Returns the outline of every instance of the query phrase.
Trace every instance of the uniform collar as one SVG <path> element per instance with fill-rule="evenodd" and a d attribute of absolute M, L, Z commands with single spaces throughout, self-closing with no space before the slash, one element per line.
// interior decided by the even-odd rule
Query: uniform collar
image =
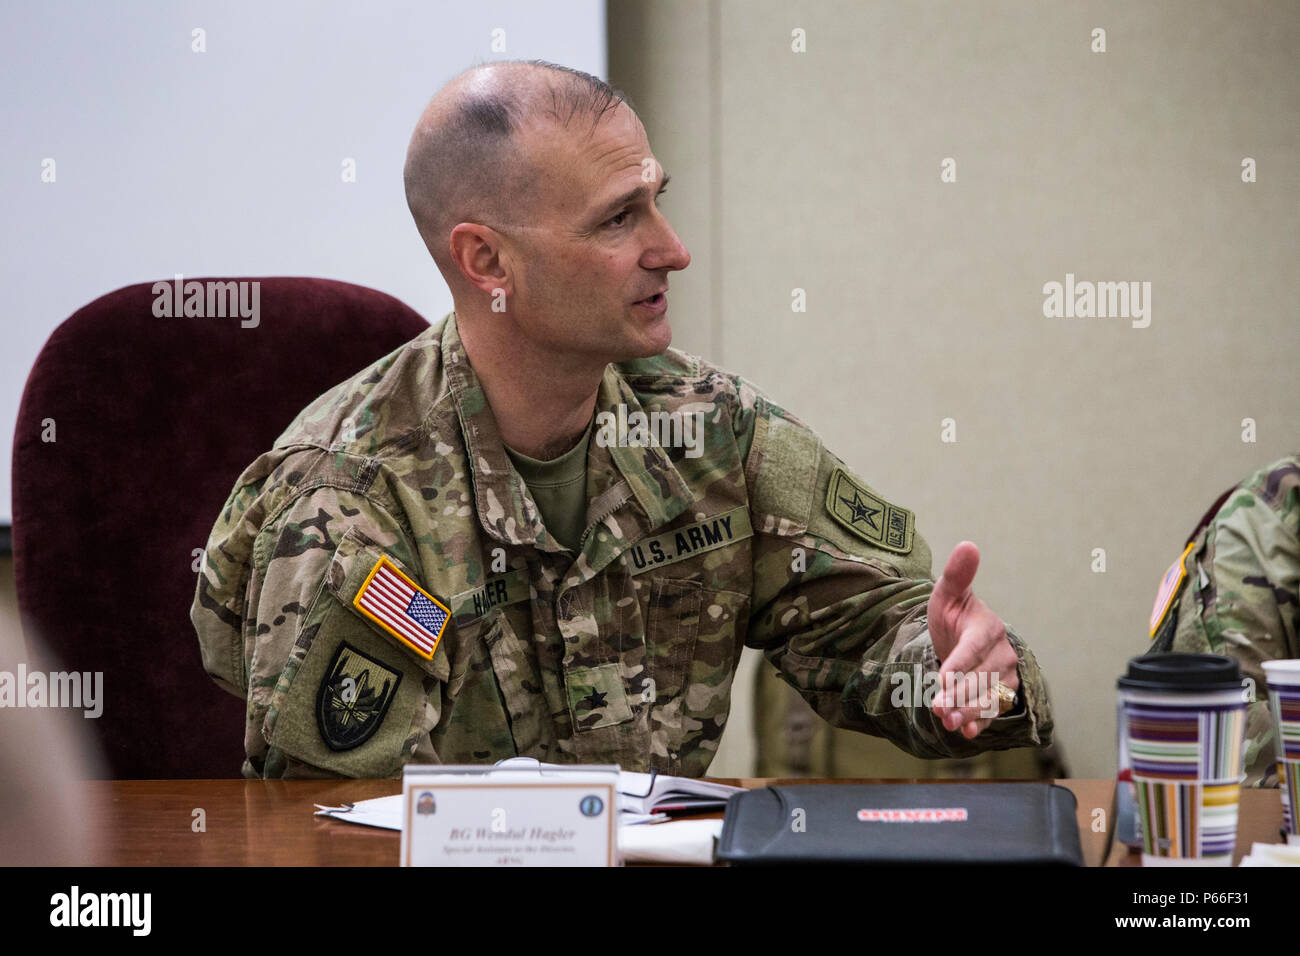
<path fill-rule="evenodd" d="M 606 446 L 601 426 L 603 412 L 613 416 L 615 421 L 632 419 L 635 413 L 645 411 L 637 395 L 615 365 L 606 366 L 596 403 L 596 428 L 589 457 L 589 496 L 593 501 L 614 494 L 620 483 L 625 483 L 644 516 L 646 532 L 667 523 L 683 511 L 693 501 L 693 494 L 664 449 L 657 444 L 630 446 L 616 443 Z M 620 404 L 625 408 L 623 415 L 618 414 Z M 601 520 L 602 515 L 591 515 L 594 520 Z"/>
<path fill-rule="evenodd" d="M 442 361 L 457 412 L 472 475 L 477 515 L 485 531 L 496 540 L 515 545 L 531 544 L 545 551 L 564 550 L 545 530 L 535 502 L 509 460 L 492 410 L 459 336 L 456 313 L 446 316 L 441 337 Z M 663 448 L 658 446 L 636 447 L 605 443 L 597 426 L 588 450 L 588 498 L 595 513 L 589 510 L 589 521 L 613 523 L 627 544 L 671 520 L 687 508 L 694 496 Z M 624 417 L 643 410 L 638 398 L 616 366 L 607 365 L 598 392 L 595 410 L 599 424 L 602 411 L 618 416 L 620 403 L 625 407 Z"/>

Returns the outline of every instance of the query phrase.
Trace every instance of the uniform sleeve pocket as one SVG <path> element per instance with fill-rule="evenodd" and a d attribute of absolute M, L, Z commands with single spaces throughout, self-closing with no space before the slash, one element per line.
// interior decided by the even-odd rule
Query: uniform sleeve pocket
<path fill-rule="evenodd" d="M 267 720 L 268 744 L 305 763 L 353 777 L 383 777 L 399 772 L 405 756 L 432 727 L 437 715 L 429 715 L 422 671 L 375 634 L 373 629 L 336 604 L 329 609 L 300 665 L 292 658 L 281 677 Z"/>
<path fill-rule="evenodd" d="M 350 530 L 343 538 L 329 568 L 325 582 L 303 620 L 303 626 L 273 694 L 262 732 L 271 746 L 307 764 L 353 777 L 383 777 L 398 774 L 405 758 L 437 721 L 435 681 L 445 681 L 450 674 L 446 652 L 440 644 L 432 660 L 421 659 L 354 607 L 353 600 L 383 552 L 359 531 Z"/>

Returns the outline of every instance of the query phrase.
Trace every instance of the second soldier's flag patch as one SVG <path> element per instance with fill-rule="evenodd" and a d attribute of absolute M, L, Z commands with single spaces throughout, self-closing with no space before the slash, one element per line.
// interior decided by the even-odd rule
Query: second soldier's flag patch
<path fill-rule="evenodd" d="M 431 660 L 450 617 L 449 609 L 405 575 L 385 556 L 381 556 L 354 597 L 353 604 L 363 614 L 423 658 Z"/>
<path fill-rule="evenodd" d="M 1195 545 L 1194 541 L 1189 543 L 1181 555 L 1166 571 L 1154 602 L 1149 622 L 1149 634 L 1154 639 L 1179 593 L 1186 574 L 1186 560 Z"/>

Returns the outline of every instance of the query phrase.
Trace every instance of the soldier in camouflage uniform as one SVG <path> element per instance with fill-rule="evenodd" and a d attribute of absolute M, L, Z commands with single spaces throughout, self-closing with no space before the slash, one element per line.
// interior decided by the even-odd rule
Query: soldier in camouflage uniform
<path fill-rule="evenodd" d="M 695 776 L 706 773 L 726 725 L 732 681 L 742 645 L 757 647 L 828 722 L 885 737 L 918 756 L 944 756 L 1049 743 L 1053 721 L 1035 656 L 969 589 L 979 558 L 971 544 L 959 545 L 937 585 L 912 513 L 884 499 L 827 450 L 811 430 L 739 377 L 667 347 L 667 321 L 655 290 L 690 258 L 641 184 L 646 168 L 661 177 L 634 112 L 597 79 L 551 67 L 495 64 L 466 73 L 431 101 L 408 154 L 408 196 L 422 233 L 456 298 L 456 311 L 403 347 L 319 398 L 241 476 L 209 539 L 192 613 L 207 670 L 221 686 L 247 699 L 246 776 L 394 775 L 406 761 L 481 763 L 517 755 Z M 592 168 L 592 190 L 640 193 L 587 232 L 461 217 L 448 234 L 421 203 L 430 178 L 418 169 L 448 114 L 457 118 L 457 150 L 475 148 L 461 108 L 468 101 L 487 127 L 503 114 L 481 97 L 537 83 L 552 117 L 590 109 L 582 95 L 609 91 L 584 141 L 559 122 L 505 124 L 560 138 L 548 182 Z M 554 457 L 518 423 L 558 394 L 582 366 L 591 382 L 550 452 L 572 445 L 585 464 L 584 509 L 571 536 L 539 502 L 549 500 L 521 477 L 521 459 Z M 1002 717 L 974 698 L 897 704 L 895 676 L 937 669 L 1000 679 L 1018 694 Z M 656 443 L 645 430 L 620 437 L 610 422 L 635 421 L 639 412 L 702 425 L 695 446 Z M 537 299 L 570 304 L 562 319 L 535 305 Z M 544 252 L 551 254 L 545 276 L 527 270 Z M 487 154 L 460 166 L 486 176 Z M 593 306 L 591 296 L 609 288 L 615 305 Z M 532 430 L 547 430 L 550 416 L 534 414 Z M 533 256 L 510 257 L 532 241 Z"/>
<path fill-rule="evenodd" d="M 1247 786 L 1278 786 L 1274 730 L 1268 704 L 1262 661 L 1300 658 L 1300 456 L 1290 456 L 1266 466 L 1229 491 L 1212 507 L 1167 573 L 1153 609 L 1151 622 L 1152 652 L 1219 653 L 1239 660 L 1243 676 L 1253 681 L 1255 694 L 1247 709 L 1246 754 Z"/>

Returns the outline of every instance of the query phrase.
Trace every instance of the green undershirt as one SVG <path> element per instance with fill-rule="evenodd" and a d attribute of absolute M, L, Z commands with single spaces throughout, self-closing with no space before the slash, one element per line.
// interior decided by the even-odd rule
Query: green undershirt
<path fill-rule="evenodd" d="M 587 453 L 592 430 L 591 426 L 574 447 L 559 457 L 548 461 L 541 461 L 522 454 L 506 446 L 506 452 L 520 474 L 539 509 L 546 529 L 565 548 L 576 552 L 587 525 L 587 497 L 586 493 Z"/>

